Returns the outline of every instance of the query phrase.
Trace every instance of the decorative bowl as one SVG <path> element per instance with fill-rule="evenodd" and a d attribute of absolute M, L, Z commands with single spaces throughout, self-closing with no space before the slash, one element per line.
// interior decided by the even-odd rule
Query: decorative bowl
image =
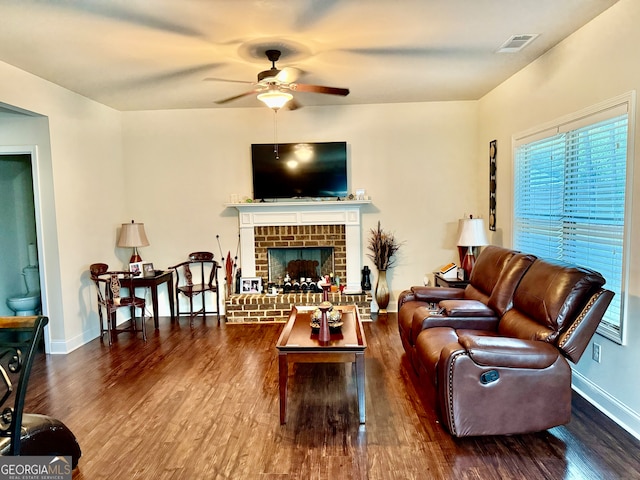
<path fill-rule="evenodd" d="M 334 309 L 332 305 L 326 314 L 329 327 L 333 329 L 341 327 L 343 323 L 341 319 L 341 314 L 340 310 Z M 311 327 L 315 329 L 319 329 L 322 315 L 320 308 L 316 308 L 313 312 L 311 316 Z"/>

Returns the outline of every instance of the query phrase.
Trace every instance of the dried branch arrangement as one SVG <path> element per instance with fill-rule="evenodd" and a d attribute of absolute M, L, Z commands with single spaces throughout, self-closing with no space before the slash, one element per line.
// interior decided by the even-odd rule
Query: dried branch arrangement
<path fill-rule="evenodd" d="M 396 261 L 394 257 L 401 245 L 395 238 L 393 234 L 384 231 L 381 228 L 380 222 L 378 222 L 377 229 L 371 229 L 370 232 L 368 247 L 371 253 L 367 255 L 374 263 L 378 270 L 386 270 L 392 267 Z"/>

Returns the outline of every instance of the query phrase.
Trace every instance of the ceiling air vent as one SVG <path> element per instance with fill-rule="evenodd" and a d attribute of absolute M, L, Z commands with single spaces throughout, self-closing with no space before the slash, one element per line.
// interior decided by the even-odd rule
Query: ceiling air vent
<path fill-rule="evenodd" d="M 522 34 L 518 35 L 515 35 L 511 37 L 498 49 L 498 53 L 513 53 L 518 52 L 521 50 L 539 36 L 538 34 Z"/>

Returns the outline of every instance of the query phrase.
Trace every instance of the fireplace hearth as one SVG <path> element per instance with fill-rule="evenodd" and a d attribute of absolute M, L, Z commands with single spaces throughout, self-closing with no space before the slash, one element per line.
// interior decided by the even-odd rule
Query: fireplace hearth
<path fill-rule="evenodd" d="M 333 277 L 339 277 L 344 285 L 343 292 L 332 293 L 331 301 L 336 305 L 357 304 L 363 319 L 370 318 L 371 296 L 369 292 L 362 292 L 360 284 L 360 274 L 362 267 L 362 242 L 360 209 L 371 201 L 329 201 L 309 202 L 301 201 L 270 203 L 245 203 L 227 205 L 238 210 L 240 234 L 240 265 L 243 277 L 261 277 L 265 285 L 275 280 L 269 274 L 269 249 L 278 248 L 288 249 L 333 248 Z M 275 296 L 262 294 L 232 295 L 226 301 L 227 321 L 239 323 L 244 322 L 252 323 L 270 321 L 285 321 L 293 305 L 318 305 L 322 300 L 322 293 L 281 293 Z"/>

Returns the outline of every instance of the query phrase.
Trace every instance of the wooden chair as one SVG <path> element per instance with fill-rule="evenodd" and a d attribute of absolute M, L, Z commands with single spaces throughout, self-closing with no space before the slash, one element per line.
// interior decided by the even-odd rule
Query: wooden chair
<path fill-rule="evenodd" d="M 180 317 L 180 293 L 189 299 L 189 309 L 190 325 L 193 325 L 193 319 L 201 313 L 206 320 L 206 315 L 215 313 L 220 324 L 219 301 L 219 288 L 217 271 L 219 267 L 218 263 L 214 259 L 214 254 L 209 252 L 194 252 L 189 255 L 189 260 L 180 263 L 170 267 L 176 274 L 176 280 L 175 288 L 177 316 Z M 215 301 L 216 307 L 215 311 L 206 311 L 206 292 L 210 292 L 215 295 Z M 202 304 L 202 308 L 194 312 L 193 300 L 199 295 L 201 296 Z M 194 274 L 196 279 L 194 284 Z"/>
<path fill-rule="evenodd" d="M 27 317 L 0 317 L 0 411 L 0 454 L 12 456 L 71 456 L 73 469 L 81 456 L 81 450 L 74 435 L 63 422 L 46 415 L 23 413 L 28 383 L 32 365 L 42 339 L 44 327 L 48 322 L 48 318 L 43 316 L 31 316 Z"/>
<path fill-rule="evenodd" d="M 99 318 L 100 322 L 100 334 L 101 342 L 105 331 L 108 335 L 109 345 L 112 345 L 114 337 L 118 334 L 124 332 L 136 333 L 141 332 L 144 341 L 146 342 L 145 309 L 145 300 L 135 296 L 132 278 L 140 273 L 121 271 L 109 271 L 106 263 L 95 263 L 90 266 L 91 278 L 96 285 Z M 131 320 L 127 328 L 117 328 L 116 321 L 116 310 L 125 307 L 131 308 Z M 140 328 L 137 328 L 135 313 L 136 307 L 141 310 Z M 128 289 L 128 297 L 122 297 L 120 293 L 123 287 Z M 107 313 L 106 330 L 104 326 L 103 307 Z"/>

